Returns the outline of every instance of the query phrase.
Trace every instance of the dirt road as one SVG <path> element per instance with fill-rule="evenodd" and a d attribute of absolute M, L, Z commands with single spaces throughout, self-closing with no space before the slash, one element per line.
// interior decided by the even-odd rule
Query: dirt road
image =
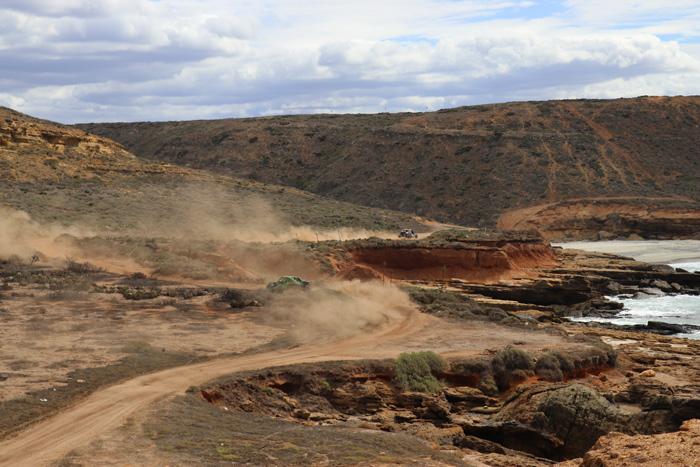
<path fill-rule="evenodd" d="M 273 366 L 330 360 L 376 357 L 378 353 L 387 357 L 399 352 L 387 352 L 385 345 L 380 352 L 373 347 L 375 343 L 403 339 L 427 325 L 431 317 L 424 315 L 413 309 L 387 310 L 385 322 L 370 332 L 338 341 L 304 345 L 291 349 L 215 360 L 203 363 L 175 368 L 135 378 L 98 391 L 71 408 L 35 425 L 0 444 L 0 466 L 34 466 L 45 465 L 59 460 L 71 450 L 86 445 L 104 433 L 122 425 L 128 417 L 158 400 L 184 392 L 189 386 L 202 384 L 210 380 L 233 372 L 257 369 Z"/>

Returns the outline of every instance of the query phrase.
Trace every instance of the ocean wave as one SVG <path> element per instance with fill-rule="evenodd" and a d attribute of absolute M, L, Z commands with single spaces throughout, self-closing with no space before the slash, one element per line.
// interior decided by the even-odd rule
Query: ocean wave
<path fill-rule="evenodd" d="M 700 262 L 686 262 L 682 263 L 676 263 L 670 264 L 672 267 L 677 268 L 681 268 L 690 272 L 695 272 L 700 271 Z"/>
<path fill-rule="evenodd" d="M 572 321 L 583 322 L 606 322 L 619 325 L 647 324 L 648 321 L 661 321 L 674 324 L 683 324 L 700 325 L 700 296 L 686 295 L 667 295 L 658 297 L 640 298 L 607 297 L 608 299 L 624 304 L 624 309 L 613 318 L 587 317 L 573 318 Z M 700 333 L 677 335 L 677 337 L 700 339 Z"/>

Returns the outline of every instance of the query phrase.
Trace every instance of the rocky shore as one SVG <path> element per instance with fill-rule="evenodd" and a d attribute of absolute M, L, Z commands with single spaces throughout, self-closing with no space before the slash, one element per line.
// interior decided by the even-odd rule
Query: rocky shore
<path fill-rule="evenodd" d="M 275 304 L 276 295 L 259 282 L 250 281 L 231 286 L 159 279 L 143 273 L 124 275 L 108 273 L 87 263 L 70 262 L 60 271 L 47 266 L 6 264 L 4 304 L 18 319 L 27 313 L 23 301 L 47 298 L 47 311 L 63 307 L 94 311 L 98 303 L 108 304 L 99 321 L 120 322 L 124 309 L 139 314 L 132 322 L 141 329 L 154 313 L 178 326 L 186 319 L 199 320 L 191 326 L 211 338 L 219 327 L 245 324 L 245 328 L 210 344 L 218 349 L 240 339 L 246 332 L 274 322 L 275 331 L 288 333 L 259 347 L 273 349 L 257 369 L 191 387 L 174 405 L 159 406 L 148 430 L 139 434 L 142 450 L 157 449 L 157 456 L 180 456 L 185 442 L 193 459 L 261 463 L 258 450 L 274 444 L 277 464 L 289 459 L 301 464 L 310 454 L 317 463 L 383 461 L 384 452 L 391 447 L 391 463 L 423 463 L 427 455 L 439 461 L 430 465 L 548 466 L 554 464 L 600 466 L 659 463 L 679 466 L 674 453 L 647 452 L 657 441 L 674 446 L 694 438 L 700 413 L 700 342 L 673 337 L 694 328 L 660 321 L 626 327 L 571 321 L 577 317 L 610 317 L 619 313 L 623 305 L 606 297 L 700 293 L 700 274 L 619 256 L 553 247 L 538 235 L 489 231 L 447 230 L 416 240 L 369 239 L 345 241 L 294 242 L 256 246 L 256 258 L 291 250 L 305 259 L 304 264 L 321 266 L 310 287 Z M 389 288 L 401 296 L 397 310 L 411 315 L 373 340 L 302 358 L 306 351 L 297 342 L 298 321 L 320 297 L 333 298 L 320 311 L 319 340 L 343 326 L 347 317 L 328 323 L 329 310 L 349 299 L 345 292 L 325 290 L 336 278 L 371 279 L 373 283 L 341 282 L 379 288 L 378 296 L 385 297 Z M 146 346 L 138 350 L 146 361 L 132 370 L 134 356 L 113 365 L 135 373 L 190 357 Z M 45 413 L 67 406 L 85 390 L 85 380 L 99 389 L 100 383 L 81 375 L 82 383 L 67 386 L 65 398 L 51 406 L 42 401 L 57 397 L 47 388 L 35 402 Z M 278 349 L 301 353 L 299 360 L 278 362 Z M 11 384 L 20 383 L 20 371 L 2 373 Z M 330 440 L 342 451 L 342 457 L 320 446 Z M 221 265 L 215 252 L 197 257 Z M 357 331 L 363 337 L 369 322 L 360 318 Z M 21 416 L 32 421 L 38 412 L 32 407 Z M 159 240 L 159 255 L 173 246 Z M 405 445 L 421 447 L 408 458 Z M 203 341 L 198 335 L 191 345 L 200 350 Z M 67 294 L 74 281 L 81 294 Z M 695 453 L 681 450 L 693 464 Z M 103 451 L 102 458 L 111 459 L 117 454 Z M 268 441 L 283 432 L 282 442 Z M 92 445 L 85 458 L 95 459 Z M 287 308 L 298 300 L 294 314 Z M 219 375 L 232 371 L 227 365 Z M 377 309 L 387 310 L 383 300 Z M 370 289 L 357 291 L 363 297 Z"/>
<path fill-rule="evenodd" d="M 439 385 L 431 389 L 416 390 L 401 385 L 401 360 L 324 363 L 275 368 L 266 371 L 239 374 L 193 390 L 193 395 L 206 400 L 223 412 L 248 412 L 292 421 L 307 426 L 356 428 L 411 434 L 435 444 L 441 450 L 460 453 L 464 458 L 490 465 L 515 465 L 542 466 L 569 460 L 565 465 L 625 465 L 615 459 L 633 459 L 636 451 L 629 452 L 623 439 L 640 448 L 635 441 L 641 439 L 649 446 L 657 436 L 682 439 L 697 429 L 695 418 L 700 417 L 700 366 L 694 360 L 700 353 L 700 343 L 682 343 L 663 337 L 638 334 L 636 339 L 624 339 L 628 334 L 600 329 L 597 333 L 580 332 L 581 328 L 567 327 L 571 343 L 569 348 L 532 355 L 512 346 L 478 358 L 452 358 L 431 370 Z M 648 458 L 660 458 L 648 452 Z"/>
<path fill-rule="evenodd" d="M 417 241 L 397 241 L 376 239 L 316 244 L 310 247 L 325 263 L 327 269 L 343 278 L 360 279 L 398 280 L 421 287 L 435 287 L 465 295 L 480 304 L 539 321 L 559 323 L 571 318 L 613 318 L 622 311 L 624 304 L 606 297 L 649 297 L 669 295 L 700 295 L 700 274 L 665 265 L 646 263 L 618 255 L 554 247 L 536 234 L 511 232 L 446 230 Z M 616 329 L 643 330 L 664 334 L 688 333 L 697 330 L 694 325 L 674 324 L 655 320 L 645 325 L 623 326 L 596 324 Z"/>
<path fill-rule="evenodd" d="M 309 364 L 234 375 L 191 391 L 192 395 L 223 411 L 253 413 L 315 427 L 336 427 L 408 434 L 424 439 L 442 451 L 457 454 L 465 461 L 497 466 L 541 466 L 559 463 L 567 466 L 690 465 L 699 460 L 694 450 L 681 445 L 682 457 L 668 448 L 697 439 L 700 414 L 700 342 L 672 337 L 699 329 L 694 326 L 651 321 L 643 325 L 626 326 L 571 322 L 572 317 L 611 317 L 620 312 L 623 304 L 605 298 L 612 295 L 647 296 L 700 293 L 700 274 L 614 255 L 554 248 L 538 237 L 513 235 L 496 239 L 485 233 L 458 234 L 442 232 L 439 236 L 411 242 L 373 240 L 314 245 L 314 252 L 321 252 L 340 276 L 361 271 L 367 278 L 400 279 L 422 311 L 449 320 L 479 320 L 564 336 L 568 345 L 529 353 L 519 348 L 520 341 L 475 357 L 448 356 L 429 364 L 429 375 L 407 380 L 422 382 L 417 388 L 405 384 L 402 359 L 419 359 L 424 352 L 405 354 L 394 360 Z M 499 274 L 442 278 L 425 273 L 446 258 L 477 258 L 486 253 Z M 397 262 L 404 252 L 427 261 Z"/>

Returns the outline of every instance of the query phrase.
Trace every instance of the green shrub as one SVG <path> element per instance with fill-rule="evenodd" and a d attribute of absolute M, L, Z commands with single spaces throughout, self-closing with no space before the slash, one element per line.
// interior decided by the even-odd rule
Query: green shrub
<path fill-rule="evenodd" d="M 551 381 L 560 381 L 574 372 L 575 366 L 573 362 L 564 355 L 558 352 L 549 352 L 538 357 L 535 367 L 535 373 L 542 378 Z"/>
<path fill-rule="evenodd" d="M 572 373 L 575 369 L 575 365 L 573 361 L 568 357 L 562 354 L 558 353 L 553 353 L 559 361 L 562 372 L 566 375 Z"/>
<path fill-rule="evenodd" d="M 123 297 L 128 300 L 146 300 L 156 298 L 161 295 L 161 289 L 157 288 L 128 287 L 124 287 L 119 289 L 120 292 Z"/>
<path fill-rule="evenodd" d="M 564 375 L 560 366 L 559 360 L 557 358 L 554 354 L 548 353 L 540 357 L 537 361 L 535 368 L 536 375 L 548 381 L 560 381 L 564 379 Z"/>
<path fill-rule="evenodd" d="M 477 389 L 481 390 L 483 393 L 491 396 L 495 396 L 499 394 L 499 389 L 494 378 L 491 374 L 487 374 L 480 380 L 478 384 Z"/>
<path fill-rule="evenodd" d="M 319 386 L 322 392 L 328 392 L 332 390 L 332 385 L 325 379 L 321 379 L 319 382 Z"/>
<path fill-rule="evenodd" d="M 446 362 L 438 355 L 431 351 L 420 352 L 402 353 L 398 358 L 396 362 L 396 375 L 397 381 L 403 390 L 412 391 L 433 393 L 438 391 L 443 387 L 437 379 L 435 375 L 443 371 L 447 368 Z"/>
<path fill-rule="evenodd" d="M 500 391 L 506 390 L 514 384 L 523 380 L 532 374 L 533 364 L 532 359 L 528 353 L 520 349 L 509 346 L 496 354 L 492 360 L 491 364 L 494 378 Z"/>

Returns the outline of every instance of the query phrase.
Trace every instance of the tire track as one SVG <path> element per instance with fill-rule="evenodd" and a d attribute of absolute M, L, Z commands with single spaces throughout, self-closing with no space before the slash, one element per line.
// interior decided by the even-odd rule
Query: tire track
<path fill-rule="evenodd" d="M 173 368 L 142 376 L 96 391 L 78 404 L 17 434 L 13 437 L 0 443 L 0 466 L 33 466 L 46 465 L 59 460 L 72 450 L 90 443 L 101 435 L 122 425 L 129 417 L 156 402 L 183 392 L 192 385 L 200 385 L 208 381 L 234 372 L 261 369 L 266 367 L 333 360 L 376 357 L 378 352 L 372 347 L 379 342 L 385 344 L 387 339 L 400 341 L 425 326 L 427 317 L 414 309 L 398 309 L 387 311 L 388 322 L 369 333 L 329 343 L 309 344 L 294 348 L 251 355 L 218 359 L 202 363 Z M 390 357 L 399 352 L 384 348 L 380 353 L 385 357 Z"/>

